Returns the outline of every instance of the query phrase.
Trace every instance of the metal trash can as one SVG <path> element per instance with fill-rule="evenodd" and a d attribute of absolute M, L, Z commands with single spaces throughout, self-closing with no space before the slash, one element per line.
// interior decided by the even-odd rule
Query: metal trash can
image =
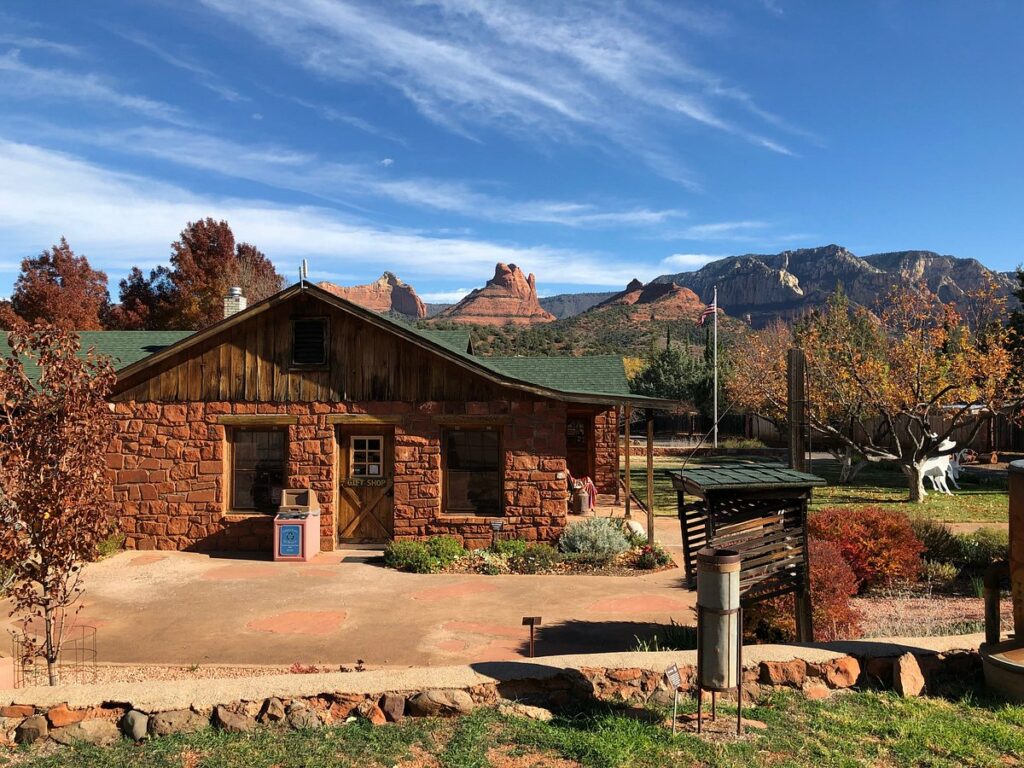
<path fill-rule="evenodd" d="M 739 732 L 742 716 L 741 685 L 742 663 L 742 614 L 740 602 L 740 583 L 741 555 L 734 550 L 705 548 L 697 552 L 697 645 L 698 731 L 701 724 L 701 693 L 706 690 L 712 692 L 712 720 L 716 715 L 716 694 L 737 689 L 737 732 Z"/>
<path fill-rule="evenodd" d="M 316 493 L 311 489 L 283 489 L 279 509 L 274 522 L 274 561 L 308 561 L 320 553 L 320 508 Z"/>

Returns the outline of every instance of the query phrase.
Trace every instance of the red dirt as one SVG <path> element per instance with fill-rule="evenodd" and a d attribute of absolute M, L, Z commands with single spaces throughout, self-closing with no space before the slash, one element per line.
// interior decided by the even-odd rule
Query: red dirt
<path fill-rule="evenodd" d="M 423 589 L 409 594 L 409 598 L 430 602 L 440 602 L 452 598 L 456 598 L 468 595 L 496 591 L 497 587 L 493 585 L 479 582 L 465 582 L 441 587 Z"/>
<path fill-rule="evenodd" d="M 271 615 L 250 621 L 245 627 L 252 630 L 280 634 L 319 635 L 331 634 L 339 629 L 347 618 L 347 613 L 343 611 L 290 611 L 282 613 Z"/>
<path fill-rule="evenodd" d="M 586 606 L 586 610 L 598 613 L 631 614 L 642 614 L 667 612 L 692 611 L 692 606 L 685 602 L 662 596 L 652 596 L 639 594 L 635 595 L 603 599 Z"/>

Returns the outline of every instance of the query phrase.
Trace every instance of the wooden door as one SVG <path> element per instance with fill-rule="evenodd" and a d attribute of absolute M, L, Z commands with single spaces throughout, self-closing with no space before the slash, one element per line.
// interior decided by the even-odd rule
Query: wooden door
<path fill-rule="evenodd" d="M 585 476 L 593 478 L 594 471 L 593 464 L 594 453 L 593 446 L 593 414 L 574 414 L 570 413 L 566 420 L 566 455 L 567 467 L 571 475 L 575 478 L 580 478 Z"/>
<path fill-rule="evenodd" d="M 339 428 L 338 441 L 339 451 L 338 542 L 363 543 L 383 543 L 393 538 L 394 529 L 393 506 L 393 431 L 374 426 Z"/>

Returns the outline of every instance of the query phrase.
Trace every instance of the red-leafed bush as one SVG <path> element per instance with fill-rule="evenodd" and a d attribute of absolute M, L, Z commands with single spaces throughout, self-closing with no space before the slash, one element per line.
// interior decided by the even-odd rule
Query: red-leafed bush
<path fill-rule="evenodd" d="M 851 603 L 851 598 L 858 592 L 858 578 L 843 558 L 840 549 L 832 543 L 811 538 L 809 544 L 810 582 L 812 605 L 812 617 L 815 641 L 828 641 L 858 637 L 861 632 L 860 613 Z M 746 633 L 756 639 L 767 642 L 789 642 L 795 640 L 796 634 L 794 606 L 794 596 L 790 594 L 753 605 L 745 611 Z"/>
<path fill-rule="evenodd" d="M 853 509 L 827 508 L 810 517 L 808 527 L 810 536 L 835 544 L 860 581 L 860 590 L 917 580 L 922 565 L 921 557 L 924 547 L 914 532 L 910 521 L 905 515 L 875 506 L 868 506 Z"/>

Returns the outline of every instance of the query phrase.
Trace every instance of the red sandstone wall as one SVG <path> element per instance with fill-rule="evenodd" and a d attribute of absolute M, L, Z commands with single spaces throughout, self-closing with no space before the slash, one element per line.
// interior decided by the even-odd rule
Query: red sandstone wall
<path fill-rule="evenodd" d="M 620 459 L 619 455 L 618 408 L 612 408 L 597 413 L 594 420 L 595 468 L 594 481 L 599 493 L 614 494 L 618 480 Z"/>
<path fill-rule="evenodd" d="M 299 424 L 289 427 L 288 485 L 316 489 L 320 503 L 322 549 L 334 549 L 335 483 L 335 428 L 327 422 L 327 414 L 345 412 L 344 405 L 320 403 L 266 404 L 238 403 L 161 404 L 128 402 L 116 404 L 118 432 L 108 452 L 107 463 L 113 485 L 110 501 L 131 549 L 271 550 L 272 518 L 266 515 L 226 515 L 225 427 L 216 421 L 223 414 L 285 414 L 299 416 Z M 509 415 L 512 421 L 504 427 L 505 473 L 505 537 L 555 540 L 565 523 L 566 499 L 565 482 L 556 476 L 565 470 L 564 404 L 551 401 L 496 402 L 488 403 L 369 403 L 352 405 L 352 412 L 406 416 L 395 429 L 395 476 L 394 507 L 396 539 L 447 533 L 462 537 L 469 546 L 486 546 L 491 540 L 490 518 L 441 515 L 441 473 L 440 440 L 443 427 L 430 417 L 437 414 Z"/>

